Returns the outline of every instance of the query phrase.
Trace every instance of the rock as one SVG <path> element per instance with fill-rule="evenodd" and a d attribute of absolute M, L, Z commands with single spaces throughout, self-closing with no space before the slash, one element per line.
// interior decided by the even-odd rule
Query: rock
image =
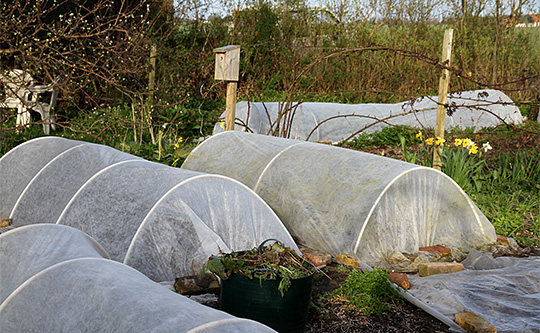
<path fill-rule="evenodd" d="M 519 245 L 517 243 L 513 238 L 507 238 L 508 246 L 509 249 L 515 252 L 517 252 L 521 249 Z"/>
<path fill-rule="evenodd" d="M 438 274 L 445 274 L 458 272 L 464 270 L 464 266 L 460 263 L 436 262 L 432 263 L 421 263 L 418 265 L 419 273 L 420 277 L 433 275 Z"/>
<path fill-rule="evenodd" d="M 339 254 L 336 258 L 336 260 L 340 261 L 346 264 L 353 265 L 351 266 L 359 267 L 359 265 L 357 261 L 352 257 L 348 255 L 344 254 Z"/>
<path fill-rule="evenodd" d="M 0 219 L 0 227 L 7 227 L 12 225 L 12 224 L 11 220 L 7 217 L 1 216 Z"/>
<path fill-rule="evenodd" d="M 461 250 L 455 247 L 451 247 L 450 249 L 451 253 L 450 258 L 452 261 L 462 262 L 461 261 L 465 260 L 466 256 Z"/>
<path fill-rule="evenodd" d="M 394 271 L 404 273 L 414 273 L 418 272 L 418 262 L 428 262 L 430 261 L 425 254 L 430 254 L 428 252 L 403 253 L 395 249 L 387 259 L 388 264 L 389 262 L 388 268 Z M 432 255 L 439 257 L 438 255 L 433 253 Z"/>
<path fill-rule="evenodd" d="M 211 274 L 207 273 L 202 277 L 197 275 L 177 278 L 174 284 L 174 289 L 179 293 L 183 295 L 196 295 L 210 293 L 218 293 L 220 288 L 219 283 L 215 277 Z"/>
<path fill-rule="evenodd" d="M 459 313 L 455 315 L 455 322 L 469 333 L 480 333 L 497 332 L 497 328 L 480 316 L 473 312 L 467 312 L 465 313 Z"/>
<path fill-rule="evenodd" d="M 407 274 L 403 273 L 394 272 L 390 272 L 389 275 L 391 280 L 395 283 L 401 286 L 405 289 L 409 289 L 410 287 L 410 285 Z"/>
<path fill-rule="evenodd" d="M 451 254 L 451 250 L 450 249 L 440 245 L 434 245 L 436 246 L 432 246 L 420 247 L 419 250 L 421 251 L 425 251 L 429 252 L 436 253 L 441 257 L 445 257 L 450 255 Z"/>
<path fill-rule="evenodd" d="M 387 259 L 387 262 L 392 265 L 406 265 L 406 266 L 410 265 L 411 261 L 408 257 L 401 252 L 397 250 L 394 250 Z"/>
<path fill-rule="evenodd" d="M 433 252 L 419 252 L 419 253 L 413 262 L 414 263 L 417 265 L 420 263 L 425 262 L 437 262 L 441 260 L 441 256 L 437 253 Z"/>
<path fill-rule="evenodd" d="M 320 266 L 329 265 L 332 261 L 332 257 L 330 254 L 317 251 L 313 249 L 306 247 L 301 247 L 300 250 L 306 258 L 308 260 L 313 264 L 318 267 Z"/>

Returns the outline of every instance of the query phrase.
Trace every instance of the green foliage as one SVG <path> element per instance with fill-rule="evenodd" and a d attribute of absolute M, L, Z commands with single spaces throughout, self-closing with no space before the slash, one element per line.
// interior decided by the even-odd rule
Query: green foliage
<path fill-rule="evenodd" d="M 255 278 L 269 280 L 280 279 L 278 288 L 282 296 L 287 292 L 291 285 L 291 280 L 306 277 L 314 273 L 314 267 L 297 254 L 291 249 L 277 242 L 272 245 L 261 247 L 257 247 L 249 251 L 235 252 L 211 256 L 201 270 L 201 276 L 208 270 L 222 279 L 228 279 L 232 273 L 244 275 L 251 279 Z"/>
<path fill-rule="evenodd" d="M 369 133 L 361 133 L 352 139 L 348 144 L 354 149 L 360 149 L 372 146 L 400 146 L 403 139 L 406 144 L 410 144 L 416 141 L 415 136 L 418 130 L 408 126 L 386 126 L 381 131 L 377 131 L 371 134 Z"/>
<path fill-rule="evenodd" d="M 473 199 L 480 207 L 482 211 L 493 224 L 498 234 L 515 238 L 519 243 L 531 246 L 540 246 L 540 195 L 540 162 L 538 158 L 538 149 L 527 149 L 509 153 L 504 153 L 489 161 L 489 166 L 486 167 L 484 187 L 487 187 L 483 191 L 472 194 Z"/>
<path fill-rule="evenodd" d="M 398 136 L 400 140 L 403 153 L 404 157 L 404 159 L 406 162 L 415 164 L 417 160 L 418 156 L 417 157 L 417 152 L 411 153 L 407 148 L 407 142 L 405 138 L 401 135 Z"/>
<path fill-rule="evenodd" d="M 540 247 L 540 199 L 538 196 L 538 189 L 534 192 L 527 192 L 520 189 L 512 193 L 498 192 L 500 189 L 495 186 L 491 187 L 486 182 L 486 188 L 492 192 L 485 191 L 470 195 L 494 226 L 497 233 L 504 236 L 513 237 L 518 243 L 534 247 Z"/>
<path fill-rule="evenodd" d="M 356 308 L 360 310 L 366 315 L 374 314 L 381 316 L 382 312 L 389 309 L 394 304 L 403 302 L 404 300 L 397 290 L 393 288 L 388 272 L 380 269 L 376 269 L 369 271 L 363 273 L 359 270 L 352 270 L 345 281 L 342 283 L 340 288 L 331 293 L 342 296 L 349 300 Z"/>
<path fill-rule="evenodd" d="M 539 152 L 538 149 L 530 149 L 528 150 L 519 150 L 513 153 L 507 153 L 498 155 L 496 159 L 490 163 L 491 165 L 489 178 L 492 184 L 502 187 L 504 189 L 511 191 L 515 190 L 514 186 L 520 186 L 530 187 L 531 190 L 540 190 L 539 186 L 540 180 L 540 161 L 538 157 Z"/>
<path fill-rule="evenodd" d="M 482 184 L 481 179 L 484 166 L 484 159 L 478 154 L 474 152 L 475 150 L 471 149 L 472 145 L 456 144 L 462 140 L 458 139 L 453 145 L 449 145 L 444 147 L 440 156 L 441 157 L 442 171 L 449 176 L 466 192 L 471 193 L 473 189 L 477 191 L 480 191 Z"/>

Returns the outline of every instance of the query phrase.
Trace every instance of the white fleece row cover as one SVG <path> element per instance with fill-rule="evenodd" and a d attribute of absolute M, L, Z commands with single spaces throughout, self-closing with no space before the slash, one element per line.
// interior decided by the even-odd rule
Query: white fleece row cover
<path fill-rule="evenodd" d="M 223 332 L 227 333 L 246 332 L 276 332 L 255 321 L 237 318 L 224 312 L 201 305 L 152 281 L 138 271 L 123 264 L 109 260 L 103 248 L 87 235 L 71 227 L 51 224 L 35 224 L 14 229 L 0 235 L 0 332 L 176 332 Z"/>
<path fill-rule="evenodd" d="M 451 274 L 442 274 L 423 277 L 410 276 L 411 289 L 409 293 L 420 299 L 452 321 L 456 313 L 474 312 L 494 325 L 499 333 L 531 332 L 540 332 L 540 256 L 523 258 L 503 257 L 493 258 L 491 254 L 484 254 L 473 249 L 462 263 L 467 270 Z"/>
<path fill-rule="evenodd" d="M 176 277 L 197 274 L 210 255 L 225 252 L 246 250 L 257 246 L 266 239 L 273 238 L 280 240 L 286 245 L 299 251 L 289 233 L 269 206 L 250 189 L 237 181 L 220 175 L 212 175 L 175 168 L 142 159 L 106 146 L 54 137 L 42 137 L 24 143 L 14 148 L 0 159 L 0 215 L 10 217 L 14 225 L 18 226 L 39 223 L 53 223 L 71 226 L 87 233 L 103 246 L 112 259 L 133 267 L 155 281 L 173 281 Z"/>
<path fill-rule="evenodd" d="M 290 124 L 288 138 L 312 141 L 323 140 L 338 142 L 360 132 L 370 133 L 381 130 L 384 126 L 393 125 L 403 125 L 422 128 L 434 128 L 436 124 L 437 106 L 437 96 L 429 96 L 394 104 L 348 104 L 305 102 L 301 103 L 257 102 L 249 103 L 244 101 L 237 103 L 235 116 L 236 120 L 235 130 L 245 131 L 268 135 L 276 128 L 276 122 L 279 113 L 290 110 L 284 117 L 280 124 Z M 454 127 L 465 128 L 471 128 L 476 131 L 482 128 L 495 126 L 502 123 L 519 124 L 524 120 L 518 108 L 512 100 L 501 91 L 493 90 L 477 90 L 448 94 L 448 103 L 452 116 L 446 115 L 445 128 L 449 129 Z M 219 121 L 214 128 L 214 134 L 224 131 L 223 124 Z M 225 112 L 221 117 L 222 121 L 225 117 Z"/>
<path fill-rule="evenodd" d="M 493 226 L 460 187 L 448 176 L 434 169 L 372 154 L 315 143 L 233 131 L 229 131 L 212 136 L 196 148 L 188 157 L 182 167 L 187 169 L 223 175 L 236 179 L 251 188 L 265 200 L 279 216 L 292 235 L 298 238 L 300 243 L 334 254 L 345 253 L 376 267 L 384 266 L 389 255 L 395 250 L 403 252 L 416 252 L 420 246 L 444 245 L 467 250 L 497 241 Z"/>

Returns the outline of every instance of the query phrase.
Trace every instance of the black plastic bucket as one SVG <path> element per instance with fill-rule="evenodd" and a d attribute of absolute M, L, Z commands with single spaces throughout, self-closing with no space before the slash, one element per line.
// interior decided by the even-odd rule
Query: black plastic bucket
<path fill-rule="evenodd" d="M 220 302 L 222 310 L 235 316 L 254 320 L 264 324 L 279 332 L 304 332 L 307 320 L 313 282 L 313 273 L 309 276 L 297 279 L 292 279 L 290 287 L 282 296 L 278 288 L 280 282 L 279 278 L 275 280 L 267 280 L 256 278 L 251 279 L 247 276 L 235 273 L 232 273 L 230 277 L 226 280 L 221 280 Z"/>

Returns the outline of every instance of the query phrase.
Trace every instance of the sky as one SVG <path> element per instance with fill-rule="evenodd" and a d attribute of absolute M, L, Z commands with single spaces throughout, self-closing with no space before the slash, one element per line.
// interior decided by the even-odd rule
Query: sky
<path fill-rule="evenodd" d="M 222 16 L 227 14 L 226 10 L 230 10 L 231 7 L 238 3 L 244 4 L 250 2 L 255 2 L 255 0 L 205 0 L 201 1 L 190 2 L 200 5 L 205 3 L 210 4 L 211 8 L 207 14 L 214 13 Z M 321 6 L 325 3 L 334 3 L 345 2 L 354 3 L 356 0 L 303 0 L 310 5 L 315 6 Z M 532 0 L 531 2 L 532 10 L 524 9 L 522 14 L 540 14 L 540 0 Z M 177 7 L 181 3 L 186 3 L 185 0 L 174 0 Z M 507 3 L 516 1 L 524 1 L 522 0 L 502 0 L 503 3 Z M 368 0 L 360 0 L 359 2 L 370 1 Z M 226 2 L 228 4 L 226 6 L 222 3 Z M 405 1 L 403 0 L 396 0 L 399 1 Z M 204 5 L 200 6 L 204 8 Z M 412 0 L 405 0 L 410 1 Z"/>

